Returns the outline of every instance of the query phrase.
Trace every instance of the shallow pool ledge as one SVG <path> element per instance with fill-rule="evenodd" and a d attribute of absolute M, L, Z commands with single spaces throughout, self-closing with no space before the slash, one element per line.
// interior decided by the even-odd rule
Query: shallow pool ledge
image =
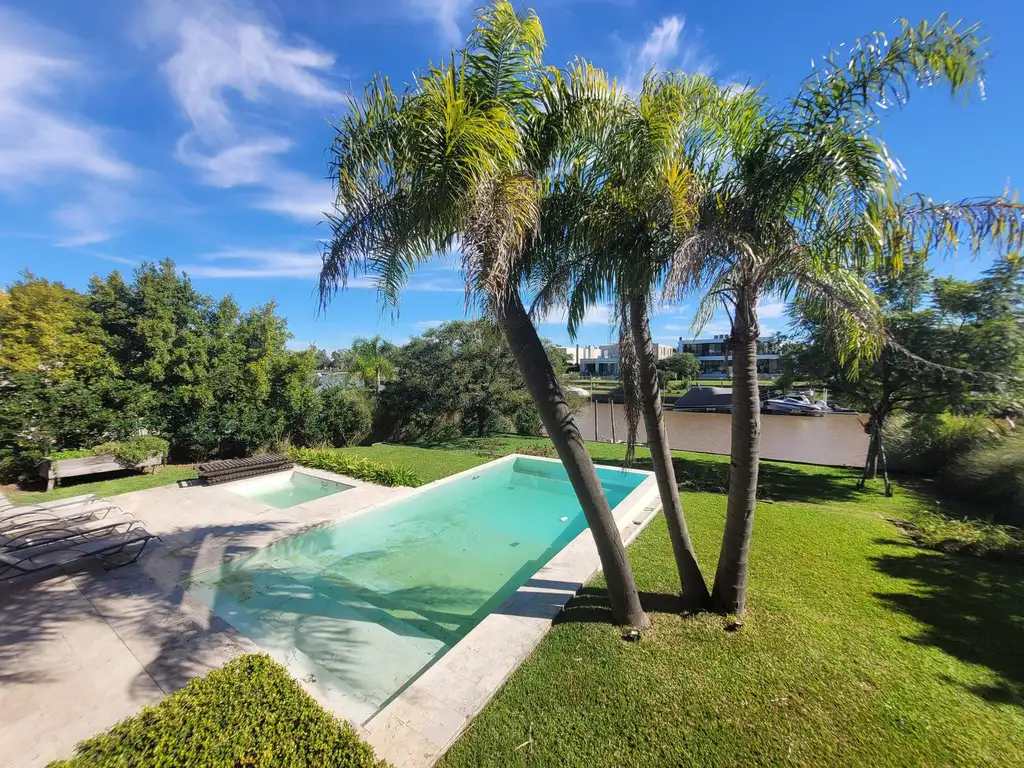
<path fill-rule="evenodd" d="M 600 562 L 590 529 L 587 528 L 432 666 L 359 729 L 378 754 L 398 768 L 427 768 L 436 762 L 548 632 L 556 615 L 581 587 L 600 570 Z M 653 473 L 643 473 L 649 476 L 612 510 L 625 544 L 630 544 L 662 507 Z M 518 454 L 497 461 L 514 461 Z M 444 483 L 459 475 L 437 482 Z"/>

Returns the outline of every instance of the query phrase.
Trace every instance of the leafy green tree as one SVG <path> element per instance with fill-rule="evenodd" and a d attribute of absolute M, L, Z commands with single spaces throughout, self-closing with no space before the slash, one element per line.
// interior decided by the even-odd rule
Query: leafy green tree
<path fill-rule="evenodd" d="M 671 374 L 671 380 L 684 382 L 684 386 L 688 387 L 690 383 L 698 379 L 701 371 L 700 359 L 692 353 L 676 353 L 657 362 L 657 368 Z"/>
<path fill-rule="evenodd" d="M 320 282 L 321 301 L 326 303 L 354 272 L 373 275 L 384 304 L 394 306 L 410 271 L 433 255 L 459 247 L 469 291 L 503 330 L 544 424 L 567 471 L 592 531 L 608 583 L 613 618 L 618 623 L 648 626 L 620 535 L 593 465 L 541 341 L 519 295 L 525 265 L 524 248 L 538 226 L 543 177 L 556 166 L 566 125 L 586 114 L 590 94 L 574 91 L 561 75 L 543 66 L 544 32 L 534 12 L 516 13 L 508 0 L 481 8 L 465 49 L 416 76 L 407 91 L 396 93 L 385 78 L 375 78 L 341 121 L 331 150 L 337 198 L 335 215 L 330 218 L 333 235 L 326 248 Z"/>
<path fill-rule="evenodd" d="M 352 343 L 348 360 L 351 369 L 361 377 L 365 387 L 373 384 L 377 392 L 381 391 L 383 381 L 394 375 L 395 371 L 393 360 L 397 347 L 389 341 L 382 339 L 379 335 L 371 338 L 358 338 Z"/>
<path fill-rule="evenodd" d="M 885 458 L 884 436 L 889 417 L 900 411 L 934 415 L 953 408 L 969 410 L 979 406 L 986 411 L 1019 402 L 1024 370 L 1024 263 L 1018 260 L 1001 260 L 978 280 L 932 279 L 930 271 L 918 262 L 897 273 L 887 273 L 871 281 L 883 309 L 886 332 L 890 342 L 874 361 L 842 362 L 815 308 L 797 307 L 806 341 L 790 344 L 782 360 L 786 371 L 813 372 L 813 376 L 850 405 L 869 414 L 869 445 L 863 479 L 872 478 Z"/>
<path fill-rule="evenodd" d="M 440 439 L 468 435 L 483 436 L 497 432 L 515 431 L 536 434 L 539 427 L 535 408 L 515 363 L 515 359 L 504 336 L 491 320 L 482 319 L 474 321 L 453 321 L 429 330 L 402 347 L 397 358 L 399 372 L 380 395 L 381 427 L 386 438 L 407 440 Z M 560 382 L 564 385 L 567 379 L 559 348 L 547 346 Z"/>
<path fill-rule="evenodd" d="M 100 325 L 100 317 L 90 309 L 85 297 L 59 283 L 37 278 L 27 272 L 5 292 L 0 291 L 0 369 L 11 372 L 38 373 L 47 381 L 55 383 L 77 378 L 116 375 L 118 371 L 116 364 L 107 351 L 109 339 Z"/>
<path fill-rule="evenodd" d="M 336 386 L 326 388 L 320 391 L 323 407 L 323 422 L 327 440 L 337 447 L 356 445 L 360 444 L 372 433 L 374 413 L 369 400 L 364 392 L 353 388 Z"/>

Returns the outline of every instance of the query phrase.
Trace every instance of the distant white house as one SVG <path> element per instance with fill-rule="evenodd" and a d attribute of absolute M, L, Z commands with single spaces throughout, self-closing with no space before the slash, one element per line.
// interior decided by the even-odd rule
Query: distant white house
<path fill-rule="evenodd" d="M 726 334 L 718 334 L 708 338 L 688 338 L 680 337 L 675 349 L 680 353 L 690 353 L 696 355 L 700 361 L 702 374 L 725 375 L 726 364 L 723 347 L 726 338 Z M 757 339 L 758 374 L 762 376 L 777 375 L 780 371 L 780 351 L 778 342 L 771 339 Z M 732 365 L 732 355 L 730 351 L 728 364 Z"/>
<path fill-rule="evenodd" d="M 620 373 L 620 365 L 619 344 L 602 345 L 598 348 L 588 348 L 596 351 L 596 355 L 592 353 L 585 357 L 581 358 L 579 364 L 581 373 L 594 376 L 602 376 L 617 377 Z M 660 344 L 654 344 L 658 360 L 669 357 L 677 352 L 673 345 Z"/>
<path fill-rule="evenodd" d="M 594 358 L 600 356 L 600 347 L 594 346 L 586 346 L 576 345 L 574 346 L 564 346 L 560 347 L 566 354 L 572 366 L 579 365 L 581 359 Z"/>

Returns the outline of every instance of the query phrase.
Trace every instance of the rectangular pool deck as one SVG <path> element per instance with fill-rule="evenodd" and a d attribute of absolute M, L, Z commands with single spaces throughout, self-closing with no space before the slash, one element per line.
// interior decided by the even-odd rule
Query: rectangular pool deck
<path fill-rule="evenodd" d="M 589 529 L 563 537 L 550 557 L 526 558 L 545 563 L 516 579 L 517 589 L 497 590 L 452 614 L 450 605 L 423 626 L 423 604 L 370 604 L 383 625 L 394 624 L 425 654 L 368 695 L 356 696 L 317 677 L 317 670 L 264 630 L 245 624 L 254 617 L 233 617 L 238 629 L 225 620 L 253 573 L 241 568 L 336 528 L 375 528 L 375 515 L 396 515 L 388 509 L 409 509 L 408 500 L 441 489 L 521 458 L 533 463 L 552 460 L 509 456 L 416 489 L 382 487 L 304 467 L 300 472 L 352 488 L 281 509 L 223 486 L 167 486 L 113 497 L 126 512 L 137 515 L 164 543 L 134 565 L 109 572 L 85 572 L 34 583 L 15 581 L 0 593 L 0 767 L 31 765 L 70 755 L 76 742 L 114 724 L 240 654 L 264 650 L 286 663 L 306 691 L 337 716 L 350 720 L 381 756 L 399 768 L 431 766 L 541 639 L 564 604 L 598 570 L 599 562 Z M 613 510 L 625 542 L 631 541 L 661 507 L 653 477 L 647 475 Z M 345 601 L 304 606 L 302 613 L 311 624 L 303 634 L 312 643 L 335 641 L 331 613 L 371 594 L 345 591 Z M 277 580 L 271 590 L 270 614 L 289 600 L 318 598 L 308 585 L 283 589 Z M 354 643 L 334 659 L 335 672 L 357 661 L 366 644 Z M 209 604 L 212 574 L 230 577 L 214 610 Z M 287 608 L 272 617 L 294 635 Z M 404 629 L 421 621 L 416 634 Z"/>

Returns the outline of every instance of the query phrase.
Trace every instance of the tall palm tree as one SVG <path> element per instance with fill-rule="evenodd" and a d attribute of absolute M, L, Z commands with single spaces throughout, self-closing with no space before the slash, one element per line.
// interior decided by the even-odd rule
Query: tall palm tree
<path fill-rule="evenodd" d="M 554 185 L 544 200 L 542 238 L 534 249 L 539 255 L 542 287 L 536 304 L 539 312 L 558 301 L 568 300 L 569 331 L 573 335 L 587 308 L 596 301 L 613 300 L 620 320 L 619 347 L 628 426 L 628 445 L 631 453 L 641 416 L 679 574 L 684 603 L 691 611 L 705 607 L 709 596 L 688 531 L 663 418 L 661 393 L 649 319 L 655 293 L 680 243 L 680 236 L 692 223 L 699 179 L 693 172 L 694 152 L 707 129 L 699 117 L 703 109 L 724 96 L 707 77 L 675 74 L 648 75 L 637 98 L 609 88 L 599 118 L 602 128 L 576 143 L 578 154 L 573 165 Z M 586 68 L 573 69 L 569 76 L 586 77 Z"/>
<path fill-rule="evenodd" d="M 538 229 L 542 181 L 555 164 L 563 132 L 586 112 L 589 94 L 568 88 L 559 74 L 543 68 L 544 33 L 534 12 L 516 13 L 507 0 L 481 9 L 465 50 L 417 75 L 408 90 L 397 94 L 384 77 L 374 79 L 340 122 L 331 150 L 337 198 L 335 214 L 329 217 L 333 235 L 324 248 L 320 285 L 320 300 L 327 303 L 353 273 L 374 275 L 383 305 L 394 307 L 410 271 L 439 252 L 459 249 L 468 292 L 497 323 L 505 334 L 543 423 L 565 467 L 592 531 L 608 584 L 612 617 L 617 623 L 647 626 L 623 544 L 599 479 L 539 337 L 520 297 L 525 242 Z"/>
<path fill-rule="evenodd" d="M 899 169 L 875 131 L 878 109 L 906 103 L 912 85 L 945 81 L 956 94 L 981 78 L 983 54 L 976 27 L 961 28 L 942 17 L 934 24 L 904 25 L 900 34 L 888 42 L 881 32 L 856 42 L 850 54 L 832 53 L 785 109 L 773 109 L 757 93 L 739 95 L 718 114 L 729 140 L 718 148 L 724 161 L 699 208 L 694 231 L 684 244 L 668 282 L 671 293 L 696 290 L 704 294 L 699 319 L 706 320 L 717 306 L 725 309 L 730 319 L 733 363 L 731 466 L 726 525 L 711 598 L 717 610 L 741 615 L 745 606 L 749 552 L 758 478 L 760 422 L 757 380 L 758 299 L 771 295 L 795 298 L 821 308 L 841 355 L 877 355 L 885 339 L 874 297 L 858 275 L 866 265 L 888 259 L 898 264 L 924 237 L 950 238 L 930 228 L 942 219 L 941 207 L 929 203 L 903 208 L 896 201 Z M 946 208 L 947 218 L 973 226 L 992 214 L 992 208 Z"/>
<path fill-rule="evenodd" d="M 358 338 L 353 341 L 351 348 L 351 364 L 362 379 L 366 387 L 373 381 L 377 392 L 381 390 L 383 379 L 394 375 L 395 369 L 392 361 L 396 349 L 395 345 L 383 339 L 378 334 L 370 338 Z"/>

